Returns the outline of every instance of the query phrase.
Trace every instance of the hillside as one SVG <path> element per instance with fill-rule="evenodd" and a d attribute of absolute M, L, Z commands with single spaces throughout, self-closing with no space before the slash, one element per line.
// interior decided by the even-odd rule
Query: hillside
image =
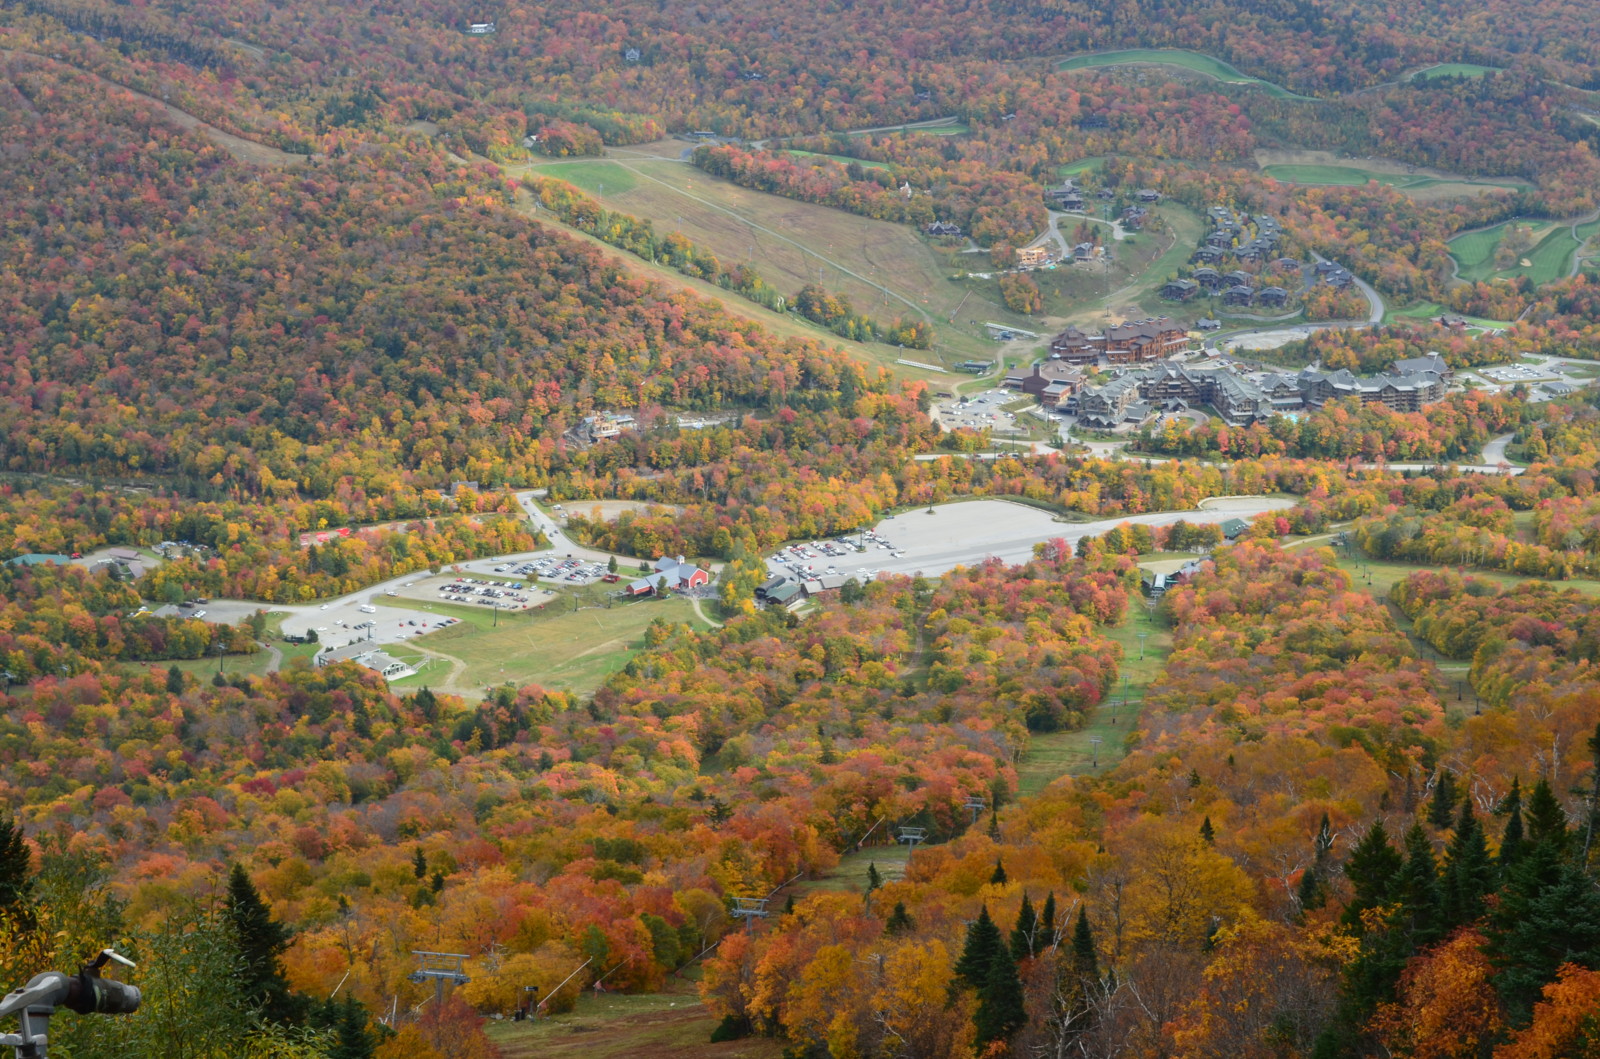
<path fill-rule="evenodd" d="M 138 964 L 109 972 L 145 991 L 136 1015 L 56 1014 L 48 1040 L 67 1059 L 430 1059 L 558 1055 L 869 1059 L 1311 1059 L 1592 1057 L 1600 1044 L 1600 401 L 1599 31 L 1584 3 L 1487 0 L 1394 8 L 1365 0 L 842 3 L 309 4 L 306 0 L 17 0 L 0 17 L 0 990 L 115 944 Z M 1115 323 L 1164 315 L 1123 344 Z"/>

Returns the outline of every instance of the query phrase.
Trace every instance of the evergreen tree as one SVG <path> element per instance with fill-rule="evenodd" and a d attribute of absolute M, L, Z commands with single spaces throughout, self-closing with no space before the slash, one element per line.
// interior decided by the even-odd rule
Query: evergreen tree
<path fill-rule="evenodd" d="M 876 868 L 875 862 L 870 862 L 867 872 L 867 890 L 869 894 L 882 886 L 883 881 L 881 875 Z"/>
<path fill-rule="evenodd" d="M 978 918 L 968 928 L 962 953 L 954 968 L 955 974 L 973 988 L 981 989 L 987 980 L 989 965 L 994 954 L 1004 948 L 1001 934 L 984 905 Z"/>
<path fill-rule="evenodd" d="M 437 697 L 430 688 L 424 687 L 412 697 L 413 704 L 429 724 L 438 720 L 438 702 Z"/>
<path fill-rule="evenodd" d="M 1017 920 L 1010 937 L 1009 950 L 1014 961 L 1020 963 L 1021 959 L 1034 957 L 1038 952 L 1039 923 L 1038 916 L 1027 894 L 1024 893 Z"/>
<path fill-rule="evenodd" d="M 1429 822 L 1438 830 L 1450 827 L 1454 818 L 1455 804 L 1457 800 L 1457 788 L 1454 775 L 1448 770 L 1441 767 L 1430 804 L 1428 815 Z"/>
<path fill-rule="evenodd" d="M 1215 845 L 1215 833 L 1214 828 L 1208 816 L 1203 819 L 1199 832 L 1201 837 L 1209 845 Z"/>
<path fill-rule="evenodd" d="M 22 830 L 11 817 L 0 818 L 0 912 L 7 912 L 18 918 L 18 927 L 24 927 L 32 921 L 31 912 L 33 881 L 30 850 L 25 842 Z"/>
<path fill-rule="evenodd" d="M 979 992 L 979 1003 L 974 1018 L 977 1045 L 981 1048 L 991 1042 L 1007 1040 L 1026 1023 L 1022 986 L 1016 964 L 1007 948 L 1002 945 L 997 948 L 990 960 L 987 975 Z"/>
<path fill-rule="evenodd" d="M 373 1059 L 375 1046 L 372 1036 L 368 1031 L 368 1016 L 363 1006 L 353 999 L 346 999 L 343 1003 L 329 1002 L 325 1021 L 333 1032 L 333 1042 L 327 1059 Z"/>
<path fill-rule="evenodd" d="M 1483 831 L 1473 811 L 1470 800 L 1463 800 L 1452 840 L 1447 850 L 1443 899 L 1444 920 L 1450 928 L 1474 922 L 1484 915 L 1486 897 L 1495 890 L 1498 874 L 1488 851 Z"/>
<path fill-rule="evenodd" d="M 997 858 L 996 865 L 989 882 L 995 885 L 1003 885 L 1008 881 L 1008 877 L 1001 859 Z"/>
<path fill-rule="evenodd" d="M 1582 861 L 1587 863 L 1591 849 L 1594 843 L 1596 831 L 1600 829 L 1600 724 L 1597 724 L 1595 732 L 1586 742 L 1592 756 L 1591 775 L 1591 785 L 1587 797 L 1588 808 L 1587 817 L 1583 828 Z"/>
<path fill-rule="evenodd" d="M 1527 1021 L 1544 985 L 1554 980 L 1557 968 L 1568 962 L 1591 968 L 1600 966 L 1600 890 L 1579 864 L 1561 859 L 1553 845 L 1540 843 L 1518 864 L 1489 923 L 1487 952 L 1496 969 L 1494 981 L 1514 1024 Z"/>
<path fill-rule="evenodd" d="M 1430 842 L 1421 824 L 1414 824 L 1405 838 L 1405 861 L 1396 879 L 1396 895 L 1401 903 L 1401 926 L 1413 938 L 1413 947 L 1421 947 L 1437 940 L 1442 936 L 1442 899 L 1437 862 Z"/>
<path fill-rule="evenodd" d="M 185 686 L 184 676 L 181 670 L 174 664 L 169 667 L 166 676 L 166 690 L 169 694 L 178 695 L 183 693 Z"/>
<path fill-rule="evenodd" d="M 274 919 L 242 865 L 235 864 L 230 874 L 225 913 L 240 954 L 240 978 L 245 996 L 260 1006 L 263 1017 L 270 1022 L 288 1024 L 298 1022 L 301 1013 L 291 997 L 278 960 L 292 939 L 292 932 Z"/>
<path fill-rule="evenodd" d="M 1056 921 L 1056 904 L 1053 891 L 1048 894 L 1039 919 L 1039 934 L 1041 947 L 1046 940 L 1053 944 L 1055 937 Z"/>
<path fill-rule="evenodd" d="M 1514 865 L 1525 849 L 1524 827 L 1522 809 L 1522 798 L 1519 779 L 1514 777 L 1512 787 L 1500 807 L 1501 814 L 1507 817 L 1498 853 L 1498 861 L 1503 871 Z"/>
<path fill-rule="evenodd" d="M 913 929 L 915 924 L 905 907 L 903 902 L 897 901 L 892 912 L 885 925 L 886 934 L 895 935 L 907 933 Z"/>
<path fill-rule="evenodd" d="M 1320 909 L 1326 902 L 1327 890 L 1325 881 L 1328 870 L 1327 863 L 1333 842 L 1329 817 L 1325 812 L 1321 819 L 1318 832 L 1314 839 L 1314 861 L 1303 873 L 1297 892 L 1297 899 L 1302 910 Z"/>
<path fill-rule="evenodd" d="M 1085 907 L 1080 905 L 1072 942 L 1074 970 L 1080 978 L 1089 981 L 1098 980 L 1099 974 L 1095 942 L 1087 916 Z"/>
<path fill-rule="evenodd" d="M 1528 835 L 1527 839 L 1530 844 L 1548 843 L 1558 855 L 1565 854 L 1568 836 L 1566 816 L 1547 780 L 1541 779 L 1535 786 L 1529 800 L 1526 817 Z"/>
<path fill-rule="evenodd" d="M 427 865 L 425 855 L 423 850 L 419 845 L 414 849 L 413 870 L 415 878 L 420 881 L 426 877 L 427 871 Z"/>
<path fill-rule="evenodd" d="M 1345 867 L 1345 873 L 1354 888 L 1354 895 L 1344 911 L 1342 919 L 1346 925 L 1359 928 L 1363 911 L 1392 902 L 1396 881 L 1404 860 L 1391 844 L 1382 820 L 1374 822 L 1353 851 Z"/>

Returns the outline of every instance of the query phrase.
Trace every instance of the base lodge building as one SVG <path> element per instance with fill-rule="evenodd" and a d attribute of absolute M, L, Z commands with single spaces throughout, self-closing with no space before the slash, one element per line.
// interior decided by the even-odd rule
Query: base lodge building
<path fill-rule="evenodd" d="M 1188 332 L 1167 316 L 1110 326 L 1101 334 L 1087 334 L 1075 327 L 1070 327 L 1056 336 L 1050 346 L 1051 358 L 1071 364 L 1097 364 L 1103 361 L 1112 365 L 1141 363 L 1165 358 L 1189 348 Z"/>
<path fill-rule="evenodd" d="M 1177 410 L 1190 405 L 1208 404 L 1230 425 L 1243 426 L 1280 412 L 1319 408 L 1330 401 L 1354 397 L 1366 404 L 1381 404 L 1395 411 L 1413 412 L 1444 398 L 1450 370 L 1405 370 L 1369 377 L 1356 376 L 1347 370 L 1322 372 L 1306 369 L 1297 374 L 1281 373 L 1252 380 L 1225 370 L 1198 370 L 1168 365 L 1127 372 L 1103 386 L 1083 390 L 1069 403 L 1076 408 L 1081 425 L 1096 429 L 1111 429 L 1126 421 L 1140 422 L 1155 410 Z"/>

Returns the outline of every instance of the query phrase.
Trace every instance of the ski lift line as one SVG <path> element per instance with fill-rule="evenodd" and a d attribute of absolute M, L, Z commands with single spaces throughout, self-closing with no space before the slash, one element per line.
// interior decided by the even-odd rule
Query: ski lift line
<path fill-rule="evenodd" d="M 775 887 L 763 900 L 769 901 L 782 890 L 800 879 L 805 873 L 805 869 L 800 869 L 794 876 Z"/>
<path fill-rule="evenodd" d="M 856 844 L 856 850 L 861 849 L 865 842 L 878 827 L 886 821 L 887 817 L 881 817 L 862 837 Z"/>
<path fill-rule="evenodd" d="M 348 968 L 344 975 L 329 996 L 331 1001 L 337 994 L 349 977 L 353 970 L 353 966 Z"/>
<path fill-rule="evenodd" d="M 628 958 L 615 965 L 595 980 L 594 985 L 598 985 L 618 969 L 632 962 L 633 958 L 630 954 Z"/>
<path fill-rule="evenodd" d="M 555 995 L 566 984 L 594 960 L 592 956 L 581 964 L 555 987 L 547 993 L 544 998 L 539 1001 L 537 1008 L 542 1009 L 550 997 Z"/>

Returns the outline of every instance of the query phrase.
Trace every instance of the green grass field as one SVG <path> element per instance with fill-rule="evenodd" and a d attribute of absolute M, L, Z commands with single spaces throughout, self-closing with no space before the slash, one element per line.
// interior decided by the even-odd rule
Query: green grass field
<path fill-rule="evenodd" d="M 1033 796 L 1062 775 L 1083 773 L 1110 768 L 1126 754 L 1125 739 L 1142 707 L 1144 688 L 1158 676 L 1172 650 L 1172 634 L 1140 598 L 1134 598 L 1124 623 L 1105 631 L 1124 648 L 1121 672 L 1126 679 L 1126 692 L 1120 680 L 1082 730 L 1034 735 L 1018 766 L 1019 797 Z"/>
<path fill-rule="evenodd" d="M 1058 167 L 1058 173 L 1063 177 L 1077 176 L 1092 171 L 1098 172 L 1104 168 L 1106 159 L 1102 156 L 1096 156 L 1079 160 L 1079 161 Z"/>
<path fill-rule="evenodd" d="M 888 168 L 887 164 L 882 162 L 859 159 L 848 156 L 806 151 L 794 149 L 786 149 L 785 153 L 801 158 L 814 157 L 826 158 L 846 165 L 854 163 L 865 168 Z"/>
<path fill-rule="evenodd" d="M 1169 65 L 1200 73 L 1225 83 L 1256 86 L 1277 98 L 1307 100 L 1311 98 L 1293 93 L 1274 83 L 1244 74 L 1229 64 L 1205 54 L 1182 50 L 1156 49 L 1134 49 L 1073 57 L 1058 63 L 1058 70 L 1075 70 L 1136 63 Z"/>
<path fill-rule="evenodd" d="M 909 847 L 896 844 L 885 846 L 871 846 L 860 851 L 842 855 L 837 866 L 820 879 L 798 881 L 791 889 L 798 894 L 821 890 L 866 893 L 868 865 L 875 865 L 883 879 L 897 879 L 903 876 L 908 859 Z M 890 820 L 880 826 L 874 837 L 886 834 L 885 829 L 892 825 Z M 986 817 L 979 821 L 979 827 L 986 826 Z"/>
<path fill-rule="evenodd" d="M 1481 77 L 1490 73 L 1499 72 L 1502 68 L 1492 67 L 1469 63 L 1444 63 L 1417 71 L 1410 76 L 1409 80 L 1424 80 L 1448 76 L 1463 77 Z"/>
<path fill-rule="evenodd" d="M 455 687 L 533 683 L 587 695 L 642 648 L 645 629 L 655 617 L 705 628 L 685 599 L 643 600 L 572 611 L 570 598 L 564 595 L 536 611 L 501 615 L 496 626 L 491 612 L 442 604 L 423 604 L 420 609 L 463 619 L 462 623 L 414 640 L 411 652 L 400 644 L 390 651 L 400 657 L 421 658 L 423 649 L 458 660 L 466 667 L 452 679 Z M 393 682 L 396 687 L 444 686 L 453 669 L 447 662 L 435 659 L 417 675 Z"/>
<path fill-rule="evenodd" d="M 1515 188 L 1525 186 L 1523 182 L 1511 179 L 1444 179 L 1437 176 L 1387 173 L 1352 165 L 1302 164 L 1281 163 L 1265 165 L 1260 171 L 1284 183 L 1317 186 L 1362 186 L 1372 181 L 1404 191 L 1416 191 L 1426 189 L 1457 189 L 1465 191 L 1484 188 Z"/>
<path fill-rule="evenodd" d="M 1449 241 L 1450 254 L 1457 262 L 1460 278 L 1472 282 L 1528 276 L 1535 284 L 1545 284 L 1566 276 L 1579 242 L 1573 235 L 1570 225 L 1539 223 L 1534 228 L 1534 245 L 1524 253 L 1522 259 L 1530 263 L 1526 266 L 1518 264 L 1508 269 L 1494 269 L 1494 254 L 1512 221 L 1487 229 L 1463 234 Z"/>
<path fill-rule="evenodd" d="M 529 171 L 536 175 L 565 181 L 591 194 L 621 195 L 634 190 L 638 182 L 634 174 L 619 163 L 599 160 L 556 162 L 533 165 Z"/>
<path fill-rule="evenodd" d="M 628 190 L 604 177 L 604 162 L 600 173 L 579 168 L 579 176 L 605 186 L 605 191 L 590 190 L 604 205 L 652 221 L 658 231 L 678 231 L 725 262 L 751 261 L 777 289 L 793 292 L 812 282 L 847 296 L 858 312 L 884 320 L 927 313 L 937 331 L 934 351 L 906 351 L 909 358 L 936 365 L 995 356 L 995 347 L 981 326 L 987 320 L 1038 331 L 1037 321 L 1011 313 L 1001 304 L 996 284 L 952 283 L 950 277 L 959 271 L 987 268 L 987 256 L 951 254 L 929 245 L 915 229 L 748 189 L 708 175 L 677 159 L 628 159 L 624 165 L 636 181 Z M 901 354 L 893 346 L 856 344 L 847 347 L 853 354 L 895 370 L 893 363 Z M 565 179 L 560 166 L 543 166 L 536 171 Z M 846 347 L 818 328 L 813 330 L 819 341 Z M 752 306 L 756 319 L 783 319 Z M 898 373 L 928 379 L 929 373 L 900 368 Z M 731 306 L 738 300 L 722 291 L 718 293 Z M 710 292 L 719 290 L 710 284 L 695 287 Z"/>
<path fill-rule="evenodd" d="M 1436 303 L 1420 302 L 1402 309 L 1388 308 L 1384 318 L 1386 324 L 1401 320 L 1435 319 L 1441 315 L 1460 315 Z M 1511 326 L 1511 321 L 1498 321 L 1469 316 L 1462 316 L 1470 326 L 1487 330 L 1504 329 Z"/>
<path fill-rule="evenodd" d="M 1452 565 L 1435 563 L 1408 563 L 1368 559 L 1359 555 L 1353 559 L 1347 557 L 1341 548 L 1338 553 L 1338 565 L 1352 576 L 1355 587 L 1367 590 L 1379 599 L 1386 599 L 1392 585 L 1421 570 L 1455 569 Z M 1501 585 L 1515 585 L 1541 580 L 1497 571 L 1468 568 L 1462 572 L 1479 581 Z M 1561 588 L 1572 587 L 1587 595 L 1600 597 L 1600 581 L 1576 579 L 1566 581 L 1550 582 Z"/>
<path fill-rule="evenodd" d="M 486 1031 L 505 1059 L 757 1059 L 780 1059 L 784 1049 L 779 1041 L 761 1036 L 711 1045 L 709 1038 L 718 1021 L 700 1003 L 693 980 L 669 978 L 666 988 L 660 993 L 634 995 L 617 993 L 581 993 L 574 1011 L 531 1022 L 491 1021 Z"/>

